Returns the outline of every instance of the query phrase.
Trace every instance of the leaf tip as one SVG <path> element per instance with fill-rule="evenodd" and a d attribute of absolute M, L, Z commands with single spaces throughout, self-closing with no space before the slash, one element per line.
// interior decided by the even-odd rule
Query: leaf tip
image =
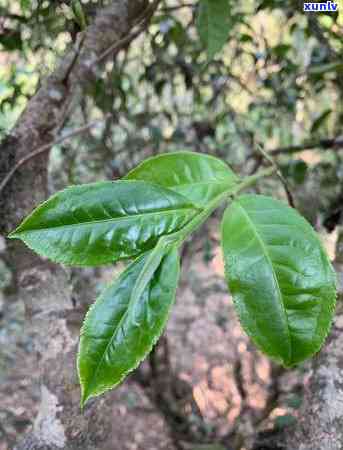
<path fill-rule="evenodd" d="M 21 234 L 22 236 L 22 223 L 21 223 L 13 230 L 7 235 L 7 238 L 12 239 L 22 239 Z"/>

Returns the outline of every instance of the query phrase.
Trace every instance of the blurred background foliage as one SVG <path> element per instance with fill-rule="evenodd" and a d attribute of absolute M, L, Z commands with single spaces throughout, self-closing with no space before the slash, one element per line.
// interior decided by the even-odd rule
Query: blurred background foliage
<path fill-rule="evenodd" d="M 343 13 L 325 13 L 305 16 L 298 1 L 259 0 L 240 2 L 229 2 L 227 43 L 221 52 L 209 60 L 196 30 L 199 18 L 199 1 L 163 1 L 146 33 L 109 63 L 95 85 L 74 102 L 64 133 L 96 118 L 107 117 L 102 124 L 76 139 L 54 148 L 51 164 L 54 189 L 69 184 L 120 176 L 134 164 L 148 155 L 183 148 L 215 154 L 225 159 L 238 171 L 252 170 L 246 160 L 252 161 L 259 147 L 273 149 L 311 142 L 310 150 L 318 150 L 326 145 L 320 140 L 337 138 L 342 134 L 343 112 L 342 94 L 343 90 Z M 79 1 L 0 0 L 0 134 L 6 134 L 46 75 L 50 73 L 83 26 L 91 21 L 96 9 L 106 1 Z M 302 184 L 313 170 L 317 179 L 321 164 L 325 166 L 323 189 L 331 182 L 342 181 L 341 155 L 335 147 L 332 151 L 309 156 L 282 150 L 278 158 L 286 176 L 296 185 Z"/>
<path fill-rule="evenodd" d="M 343 108 L 343 12 L 305 15 L 302 10 L 302 2 L 270 0 L 229 1 L 228 15 L 227 42 L 221 51 L 209 59 L 197 29 L 201 20 L 201 2 L 165 0 L 146 33 L 110 61 L 94 86 L 73 102 L 64 133 L 98 118 L 104 118 L 104 122 L 71 142 L 55 146 L 51 160 L 52 188 L 104 178 L 117 178 L 142 159 L 152 154 L 185 148 L 214 154 L 224 159 L 241 173 L 256 170 L 259 147 L 269 150 L 281 149 L 276 158 L 296 191 L 308 179 L 314 178 L 318 190 L 328 192 L 316 205 L 324 212 L 336 201 L 343 178 L 342 158 L 338 148 L 324 141 L 342 138 Z M 7 133 L 45 76 L 52 71 L 68 46 L 75 42 L 78 32 L 93 19 L 96 9 L 106 1 L 84 1 L 0 0 L 0 134 Z M 292 145 L 304 146 L 305 154 Z"/>

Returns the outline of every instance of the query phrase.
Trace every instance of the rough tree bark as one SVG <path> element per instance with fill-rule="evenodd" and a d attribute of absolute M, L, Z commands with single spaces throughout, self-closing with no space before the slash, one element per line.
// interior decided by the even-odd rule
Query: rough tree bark
<path fill-rule="evenodd" d="M 103 399 L 94 400 L 82 415 L 78 406 L 80 395 L 76 372 L 75 361 L 77 338 L 73 334 L 68 318 L 73 307 L 68 286 L 68 275 L 66 271 L 35 256 L 20 243 L 8 241 L 6 259 L 15 276 L 15 285 L 18 297 L 24 300 L 27 314 L 34 338 L 41 375 L 41 403 L 32 431 L 17 446 L 17 450 L 93 449 L 102 448 L 111 428 L 111 416 L 108 405 Z M 75 48 L 68 52 L 55 70 L 45 81 L 37 93 L 30 101 L 11 133 L 0 145 L 0 179 L 4 178 L 15 163 L 37 148 L 52 141 L 55 132 L 65 120 L 68 107 L 82 85 L 94 81 L 101 69 L 98 59 L 106 50 L 129 35 L 138 20 L 151 5 L 149 0 L 115 0 L 98 12 L 93 24 L 89 26 Z M 18 170 L 0 194 L 0 232 L 6 234 L 11 230 L 39 203 L 47 196 L 47 172 L 48 152 L 32 159 Z"/>
<path fill-rule="evenodd" d="M 343 307 L 342 303 L 343 297 L 343 254 L 340 254 L 340 262 L 335 265 L 338 278 L 338 295 L 336 313 L 331 332 L 324 347 L 312 361 L 312 366 L 305 388 L 304 400 L 299 413 L 299 418 L 296 425 L 285 429 L 280 433 L 267 433 L 259 438 L 253 450 L 343 450 Z"/>
<path fill-rule="evenodd" d="M 296 429 L 287 434 L 285 441 L 287 450 L 342 450 L 343 446 L 343 308 L 341 303 L 343 299 L 342 284 L 343 266 L 337 264 L 338 281 L 339 291 L 336 314 L 332 329 L 325 346 L 314 360 L 308 385 L 305 392 L 305 400 Z"/>
<path fill-rule="evenodd" d="M 335 318 L 331 332 L 324 347 L 313 361 L 308 383 L 305 389 L 305 396 L 303 405 L 301 409 L 299 421 L 295 429 L 288 430 L 282 438 L 278 440 L 278 448 L 290 450 L 343 450 L 343 309 L 342 305 L 343 295 L 343 262 L 342 248 L 338 247 L 336 255 L 337 263 L 335 268 L 338 275 L 338 298 Z M 326 50 L 330 61 L 337 62 L 341 57 L 331 45 L 319 23 L 317 14 L 311 12 L 308 16 L 309 28 L 311 32 Z M 336 81 L 339 92 L 343 93 L 343 76 L 339 75 Z M 303 7 L 303 1 L 296 1 L 295 5 Z M 341 125 L 338 119 L 338 133 L 341 129 Z"/>

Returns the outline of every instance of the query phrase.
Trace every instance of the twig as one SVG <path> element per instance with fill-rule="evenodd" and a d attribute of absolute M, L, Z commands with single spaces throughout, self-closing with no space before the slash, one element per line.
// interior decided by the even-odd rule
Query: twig
<path fill-rule="evenodd" d="M 322 139 L 318 141 L 309 141 L 306 143 L 277 148 L 268 150 L 268 155 L 272 157 L 283 155 L 290 155 L 301 152 L 305 150 L 315 149 L 332 150 L 336 150 L 343 149 L 343 139 L 341 136 L 334 138 L 328 138 Z M 248 158 L 248 160 L 254 160 L 254 165 L 250 173 L 253 174 L 258 170 L 262 163 L 262 158 L 260 154 L 252 153 Z"/>
<path fill-rule="evenodd" d="M 115 53 L 138 36 L 144 29 L 150 20 L 159 4 L 161 0 L 155 0 L 146 10 L 143 14 L 141 20 L 138 20 L 137 27 L 138 27 L 135 31 L 128 35 L 118 41 L 116 41 L 101 54 L 91 65 L 96 65 L 100 63 L 112 53 Z"/>
<path fill-rule="evenodd" d="M 70 75 L 72 72 L 78 59 L 82 49 L 83 44 L 85 40 L 85 34 L 81 34 L 73 50 L 74 50 L 74 54 L 71 62 L 68 67 L 64 76 L 62 82 L 67 86 Z"/>
<path fill-rule="evenodd" d="M 296 145 L 278 148 L 268 151 L 269 155 L 273 156 L 277 156 L 283 154 L 291 154 L 303 151 L 304 150 L 318 148 L 324 149 L 335 148 L 343 148 L 343 137 L 337 137 L 332 139 L 324 139 L 317 141 L 310 141 L 307 143 Z"/>
<path fill-rule="evenodd" d="M 339 56 L 331 45 L 324 32 L 315 14 L 316 13 L 310 13 L 308 16 L 308 21 L 309 27 L 312 32 L 313 33 L 320 44 L 325 47 L 329 55 L 331 60 L 336 60 L 340 57 Z"/>
<path fill-rule="evenodd" d="M 98 124 L 103 122 L 106 118 L 104 119 L 96 120 L 86 125 L 76 129 L 65 135 L 60 137 L 53 141 L 43 145 L 18 161 L 5 177 L 0 185 L 0 194 L 5 187 L 19 168 L 33 158 L 34 158 L 49 150 L 52 146 L 57 145 L 77 135 L 81 134 L 86 131 Z"/>
<path fill-rule="evenodd" d="M 269 161 L 272 166 L 276 169 L 276 173 L 282 184 L 286 193 L 289 205 L 293 208 L 295 208 L 295 206 L 293 196 L 290 189 L 287 181 L 282 174 L 279 168 L 271 156 L 267 153 L 264 150 L 260 145 L 257 145 L 257 147 L 258 151 L 262 154 L 265 159 Z"/>

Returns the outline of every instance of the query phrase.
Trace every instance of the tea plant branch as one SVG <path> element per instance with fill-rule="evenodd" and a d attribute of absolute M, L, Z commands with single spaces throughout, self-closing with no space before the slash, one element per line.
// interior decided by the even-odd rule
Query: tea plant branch
<path fill-rule="evenodd" d="M 283 175 L 282 174 L 279 168 L 271 156 L 266 152 L 264 150 L 259 144 L 257 147 L 258 150 L 267 161 L 269 161 L 272 166 L 276 168 L 276 173 L 282 184 L 286 193 L 289 205 L 294 208 L 295 206 L 293 196 L 287 181 Z"/>
<path fill-rule="evenodd" d="M 93 127 L 98 124 L 103 122 L 105 119 L 100 119 L 87 124 L 72 131 L 60 137 L 53 141 L 43 145 L 19 160 L 9 172 L 0 184 L 0 194 L 16 172 L 17 170 L 33 158 L 38 156 L 45 152 L 50 150 L 52 146 L 57 145 L 71 138 L 81 134 L 85 132 Z"/>
<path fill-rule="evenodd" d="M 92 66 L 95 66 L 100 63 L 106 58 L 110 55 L 115 53 L 120 50 L 126 45 L 128 44 L 144 31 L 149 22 L 157 8 L 161 0 L 154 0 L 148 7 L 144 12 L 140 18 L 138 18 L 136 26 L 136 30 L 124 37 L 118 41 L 116 41 L 110 46 L 93 62 Z"/>
<path fill-rule="evenodd" d="M 192 234 L 198 227 L 202 225 L 217 208 L 229 198 L 233 199 L 243 190 L 256 184 L 261 179 L 272 175 L 277 172 L 277 168 L 275 166 L 262 170 L 256 174 L 248 177 L 236 186 L 224 192 L 212 200 L 205 209 L 178 232 L 162 237 L 160 241 L 169 245 L 177 242 L 180 244 Z"/>
<path fill-rule="evenodd" d="M 307 150 L 313 149 L 317 148 L 326 150 L 327 149 L 343 149 L 343 137 L 337 137 L 335 138 L 328 138 L 322 139 L 318 141 L 310 141 L 306 143 L 297 145 L 293 145 L 284 147 L 276 148 L 269 151 L 268 153 L 273 156 L 278 156 L 284 154 L 292 154 Z"/>
<path fill-rule="evenodd" d="M 135 259 L 104 291 L 87 313 L 81 333 L 77 367 L 82 391 L 81 407 L 91 398 L 102 394 L 118 385 L 150 352 L 163 332 L 174 300 L 180 273 L 180 256 L 178 250 L 188 237 L 222 204 L 226 206 L 221 223 L 221 244 L 225 265 L 225 273 L 243 328 L 260 349 L 286 367 L 292 367 L 319 351 L 329 331 L 336 299 L 335 276 L 328 257 L 311 225 L 294 210 L 284 203 L 267 196 L 251 194 L 237 195 L 243 190 L 252 186 L 265 177 L 279 173 L 276 164 L 246 178 L 239 178 L 228 165 L 213 156 L 186 151 L 163 154 L 146 160 L 128 173 L 124 179 L 70 187 L 56 194 L 33 211 L 8 237 L 21 240 L 38 254 L 65 265 L 95 266 L 127 259 Z M 301 306 L 301 321 L 288 312 L 293 311 L 294 303 Z M 304 291 L 317 301 L 305 305 L 306 314 L 305 318 L 303 296 Z M 290 306 L 287 300 L 290 292 L 301 292 Z M 316 268 L 316 275 L 309 281 L 306 271 L 310 267 Z M 304 327 L 311 330 L 311 346 L 307 335 L 302 339 Z M 58 210 L 59 223 L 50 220 Z M 321 327 L 312 321 L 313 316 L 319 317 Z M 299 340 L 295 346 L 293 335 Z M 319 301 L 322 309 L 316 308 Z M 276 245 L 282 252 L 274 250 Z M 305 247 L 306 255 L 301 257 Z"/>
<path fill-rule="evenodd" d="M 271 149 L 267 151 L 268 155 L 275 157 L 285 155 L 290 155 L 298 153 L 307 150 L 315 149 L 328 150 L 339 150 L 343 149 L 343 136 L 339 136 L 334 138 L 325 138 L 318 141 L 309 141 L 302 144 L 297 145 L 293 145 Z M 251 173 L 254 173 L 260 167 L 262 162 L 260 155 L 254 153 L 248 157 L 249 160 L 254 158 L 255 163 Z"/>
<path fill-rule="evenodd" d="M 183 228 L 177 232 L 161 237 L 153 250 L 148 257 L 143 269 L 136 281 L 133 291 L 134 295 L 129 301 L 133 303 L 140 297 L 151 277 L 161 262 L 164 253 L 163 252 L 175 246 L 179 246 L 198 228 L 202 225 L 217 208 L 229 198 L 234 199 L 237 194 L 243 190 L 255 184 L 261 179 L 276 173 L 277 167 L 273 167 L 263 170 L 252 176 L 248 177 L 236 186 L 224 192 L 212 200 L 205 209 L 204 209 L 192 220 Z"/>

